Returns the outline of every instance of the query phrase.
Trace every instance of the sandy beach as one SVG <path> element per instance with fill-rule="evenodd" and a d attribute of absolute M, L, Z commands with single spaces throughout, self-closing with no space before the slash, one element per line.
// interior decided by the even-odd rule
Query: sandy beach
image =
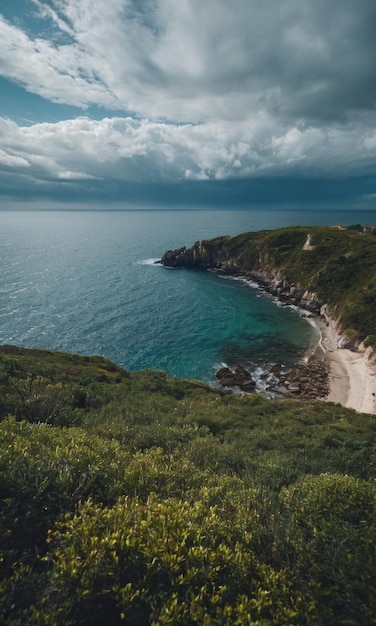
<path fill-rule="evenodd" d="M 360 351 L 356 352 L 345 348 L 341 348 L 341 337 L 335 329 L 333 324 L 327 324 L 324 318 L 317 318 L 315 322 L 321 334 L 319 345 L 328 360 L 329 366 L 329 376 L 330 392 L 326 400 L 332 402 L 339 403 L 348 408 L 352 408 L 359 412 L 376 414 L 376 369 L 375 364 L 371 364 L 367 351 Z"/>

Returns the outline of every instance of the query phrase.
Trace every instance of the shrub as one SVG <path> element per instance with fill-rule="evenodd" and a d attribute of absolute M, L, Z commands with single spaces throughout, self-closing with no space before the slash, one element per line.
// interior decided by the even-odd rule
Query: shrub
<path fill-rule="evenodd" d="M 323 475 L 315 477 L 306 477 L 298 481 L 297 484 L 283 491 L 282 497 L 287 513 L 285 520 L 283 542 L 289 549 L 281 548 L 288 556 L 287 561 L 302 595 L 314 600 L 320 608 L 320 623 L 333 625 L 346 623 L 361 624 L 371 624 L 376 614 L 376 589 L 374 583 L 374 577 L 376 569 L 376 555 L 374 547 L 376 542 L 376 490 L 373 484 L 360 481 L 348 476 L 332 475 Z"/>
<path fill-rule="evenodd" d="M 68 516 L 50 535 L 51 553 L 46 557 L 53 567 L 51 583 L 42 600 L 33 609 L 34 621 L 40 624 L 64 623 L 79 624 L 127 623 L 132 624 L 204 624 L 208 625 L 227 624 L 295 624 L 300 600 L 290 587 L 286 575 L 260 563 L 255 554 L 246 547 L 250 539 L 249 529 L 245 519 L 234 511 L 231 525 L 217 507 L 174 500 L 162 501 L 151 495 L 145 504 L 136 498 L 123 498 L 111 509 L 89 502 L 80 506 L 76 516 Z"/>

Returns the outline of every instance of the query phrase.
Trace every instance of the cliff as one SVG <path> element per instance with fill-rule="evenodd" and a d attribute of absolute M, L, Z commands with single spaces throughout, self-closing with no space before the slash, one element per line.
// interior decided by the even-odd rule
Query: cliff
<path fill-rule="evenodd" d="M 290 227 L 275 230 L 245 233 L 235 237 L 226 236 L 196 242 L 191 248 L 182 248 L 165 252 L 161 260 L 162 265 L 173 267 L 191 267 L 214 268 L 227 273 L 243 276 L 256 282 L 288 304 L 295 304 L 318 314 L 323 306 L 327 316 L 335 320 L 339 332 L 343 333 L 347 343 L 356 346 L 364 340 L 368 346 L 376 347 L 376 238 L 373 233 L 361 232 L 354 228 L 343 230 L 326 227 Z"/>

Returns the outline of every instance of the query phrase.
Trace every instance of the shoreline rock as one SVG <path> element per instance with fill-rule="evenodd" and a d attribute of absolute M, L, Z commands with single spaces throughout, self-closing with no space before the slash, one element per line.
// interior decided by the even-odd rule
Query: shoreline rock
<path fill-rule="evenodd" d="M 281 382 L 285 386 L 287 394 L 300 399 L 309 401 L 316 400 L 322 400 L 328 396 L 330 388 L 329 381 L 329 366 L 324 354 L 320 355 L 314 353 L 305 361 L 301 362 L 284 377 L 281 378 Z"/>
<path fill-rule="evenodd" d="M 234 368 L 224 367 L 218 369 L 215 373 L 215 377 L 222 386 L 231 388 L 236 387 L 243 391 L 255 391 L 256 383 L 253 379 L 251 374 L 244 366 L 237 364 Z"/>
<path fill-rule="evenodd" d="M 273 398 L 285 398 L 289 397 L 306 401 L 324 400 L 328 395 L 330 390 L 329 379 L 329 365 L 324 353 L 316 351 L 309 357 L 305 357 L 293 368 L 286 371 L 281 364 L 273 364 L 268 372 L 273 374 L 272 379 L 269 378 L 268 388 L 263 392 L 257 389 L 257 385 L 250 371 L 243 366 L 239 364 L 231 368 L 226 366 L 219 368 L 215 373 L 215 378 L 222 386 L 231 390 L 238 390 L 248 393 L 262 393 Z M 268 376 L 267 372 L 264 377 Z"/>

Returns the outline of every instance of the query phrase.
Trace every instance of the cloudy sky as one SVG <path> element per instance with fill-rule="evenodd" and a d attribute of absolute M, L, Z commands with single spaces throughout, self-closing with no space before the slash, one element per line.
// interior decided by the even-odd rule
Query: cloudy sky
<path fill-rule="evenodd" d="M 77 202 L 82 201 L 217 203 L 316 202 L 376 209 L 376 0 L 2 0 L 0 4 L 0 207 L 23 201 Z"/>

